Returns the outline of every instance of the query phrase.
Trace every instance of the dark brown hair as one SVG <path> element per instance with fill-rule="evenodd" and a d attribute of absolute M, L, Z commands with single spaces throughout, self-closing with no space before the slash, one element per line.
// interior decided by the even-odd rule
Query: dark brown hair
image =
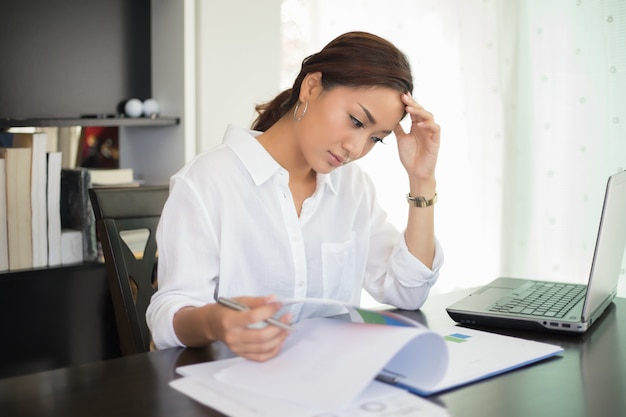
<path fill-rule="evenodd" d="M 324 89 L 331 89 L 338 86 L 353 87 L 353 88 L 378 86 L 389 87 L 402 93 L 413 92 L 413 83 L 410 65 L 406 56 L 390 42 L 378 36 L 364 32 L 350 32 L 339 36 L 329 43 L 319 52 L 308 57 L 303 60 L 301 70 L 294 82 L 293 87 L 282 92 L 271 101 L 255 106 L 259 115 L 252 125 L 252 130 L 265 131 L 286 114 L 298 101 L 302 82 L 308 73 L 318 72 L 322 73 L 322 84 Z"/>

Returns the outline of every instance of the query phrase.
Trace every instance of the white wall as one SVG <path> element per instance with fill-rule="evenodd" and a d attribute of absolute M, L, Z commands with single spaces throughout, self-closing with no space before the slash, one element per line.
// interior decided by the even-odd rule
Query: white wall
<path fill-rule="evenodd" d="M 170 177 L 184 165 L 196 152 L 195 83 L 195 36 L 194 17 L 196 0 L 152 0 L 151 8 L 152 78 L 152 96 L 160 102 L 162 116 L 180 117 L 180 125 L 165 127 L 123 127 L 120 132 L 120 167 L 133 167 L 136 178 L 144 180 L 147 185 L 168 184 Z"/>
<path fill-rule="evenodd" d="M 180 117 L 180 124 L 173 127 L 121 128 L 121 167 L 133 167 L 136 176 L 149 184 L 167 184 L 170 177 L 196 154 L 220 143 L 227 125 L 231 123 L 248 128 L 255 117 L 254 105 L 271 100 L 279 91 L 281 55 L 281 0 L 230 0 L 226 1 L 206 0 L 152 0 L 152 90 L 154 98 L 160 102 L 162 115 Z"/>
<path fill-rule="evenodd" d="M 229 123 L 248 128 L 256 115 L 254 109 L 255 105 L 272 99 L 279 91 L 281 43 L 281 16 L 280 12 L 281 0 L 230 0 L 226 1 L 208 0 L 196 0 L 196 16 L 197 40 L 196 45 L 197 67 L 196 81 L 197 149 L 200 152 L 220 143 L 224 132 Z"/>

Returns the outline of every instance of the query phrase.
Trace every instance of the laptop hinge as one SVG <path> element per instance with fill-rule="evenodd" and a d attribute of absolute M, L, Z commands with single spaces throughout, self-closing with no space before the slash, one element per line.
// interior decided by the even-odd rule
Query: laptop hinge
<path fill-rule="evenodd" d="M 582 321 L 584 323 L 589 322 L 589 325 L 598 318 L 598 316 L 602 314 L 608 306 L 614 299 L 616 296 L 616 289 L 614 289 L 608 297 L 589 315 L 585 315 L 585 306 L 583 306 Z"/>

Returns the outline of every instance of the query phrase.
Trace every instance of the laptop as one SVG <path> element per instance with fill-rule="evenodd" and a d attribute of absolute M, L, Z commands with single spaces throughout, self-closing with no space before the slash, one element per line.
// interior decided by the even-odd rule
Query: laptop
<path fill-rule="evenodd" d="M 579 333 L 587 331 L 609 306 L 616 295 L 618 280 L 626 245 L 626 170 L 608 177 L 592 264 L 587 284 L 573 284 L 504 277 L 498 278 L 468 295 L 446 308 L 448 315 L 457 322 L 467 326 L 516 328 Z"/>

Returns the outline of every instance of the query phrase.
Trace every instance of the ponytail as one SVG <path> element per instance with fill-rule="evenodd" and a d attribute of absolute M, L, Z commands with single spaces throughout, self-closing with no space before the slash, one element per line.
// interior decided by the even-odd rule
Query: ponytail
<path fill-rule="evenodd" d="M 405 55 L 390 42 L 373 34 L 362 32 L 350 32 L 342 35 L 333 40 L 318 53 L 311 55 L 303 60 L 301 70 L 291 89 L 283 91 L 270 102 L 255 106 L 259 115 L 252 125 L 252 129 L 260 131 L 266 131 L 289 111 L 299 100 L 301 84 L 307 74 L 319 71 L 322 75 L 322 87 L 327 90 L 340 86 L 356 88 L 378 86 L 391 88 L 401 93 L 411 93 L 413 89 L 413 83 L 410 65 Z"/>
<path fill-rule="evenodd" d="M 295 103 L 295 100 L 292 104 L 292 89 L 288 89 L 282 92 L 271 101 L 267 103 L 257 105 L 255 109 L 259 115 L 258 116 L 252 125 L 253 130 L 264 132 L 286 114 Z"/>

